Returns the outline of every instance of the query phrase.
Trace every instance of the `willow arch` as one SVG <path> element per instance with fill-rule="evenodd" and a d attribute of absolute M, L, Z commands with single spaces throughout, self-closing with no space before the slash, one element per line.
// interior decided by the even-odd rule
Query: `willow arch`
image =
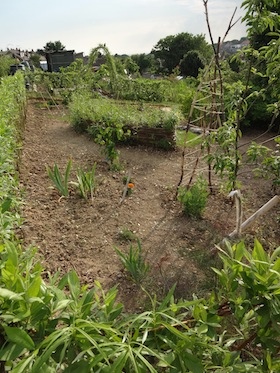
<path fill-rule="evenodd" d="M 109 70 L 109 73 L 111 85 L 111 86 L 114 92 L 115 90 L 117 79 L 117 72 L 115 62 L 109 50 L 105 44 L 99 44 L 97 47 L 92 49 L 89 55 L 88 66 L 91 67 L 96 60 L 100 51 L 102 51 L 104 54 L 106 58 Z"/>

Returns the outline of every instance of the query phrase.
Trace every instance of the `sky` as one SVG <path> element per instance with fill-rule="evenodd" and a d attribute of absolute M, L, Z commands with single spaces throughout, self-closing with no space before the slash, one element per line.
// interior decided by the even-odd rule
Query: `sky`
<path fill-rule="evenodd" d="M 82 52 L 86 55 L 94 48 L 104 43 L 112 55 L 150 53 L 159 40 L 168 36 L 186 32 L 194 35 L 203 34 L 208 42 L 210 41 L 206 20 L 203 0 L 50 0 L 1 0 L 0 7 L 0 49 L 15 48 L 26 50 L 34 50 L 41 49 L 50 41 L 60 41 L 67 49 Z M 214 42 L 218 42 L 218 37 L 223 38 L 235 9 L 237 8 L 234 20 L 241 19 L 245 12 L 240 7 L 243 0 L 208 0 L 208 9 L 210 24 Z M 246 35 L 246 27 L 240 20 L 231 30 L 226 40 L 240 39 Z"/>

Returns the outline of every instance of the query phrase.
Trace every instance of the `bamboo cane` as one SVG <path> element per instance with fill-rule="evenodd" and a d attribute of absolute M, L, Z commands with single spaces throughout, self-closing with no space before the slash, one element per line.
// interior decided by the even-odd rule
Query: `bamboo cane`
<path fill-rule="evenodd" d="M 266 213 L 270 210 L 280 202 L 280 197 L 277 195 L 276 195 L 272 198 L 258 210 L 245 221 L 241 224 L 241 231 L 242 231 L 250 226 L 254 223 L 257 218 Z M 236 236 L 238 232 L 235 230 L 231 233 L 230 233 L 228 237 L 231 238 L 235 237 Z"/>

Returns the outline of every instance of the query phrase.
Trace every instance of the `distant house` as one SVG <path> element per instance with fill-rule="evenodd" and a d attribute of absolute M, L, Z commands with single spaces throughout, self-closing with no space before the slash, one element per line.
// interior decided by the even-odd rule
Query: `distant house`
<path fill-rule="evenodd" d="M 250 43 L 248 39 L 244 37 L 239 40 L 237 40 L 227 41 L 222 44 L 221 49 L 220 51 L 225 55 L 231 55 L 235 53 L 243 48 L 248 46 Z"/>
<path fill-rule="evenodd" d="M 40 68 L 44 71 L 48 71 L 48 66 L 47 61 L 43 60 L 40 60 L 39 64 L 40 62 Z"/>
<path fill-rule="evenodd" d="M 46 52 L 45 54 L 48 68 L 48 72 L 59 72 L 60 68 L 69 66 L 75 59 L 74 50 L 60 50 L 62 51 Z"/>

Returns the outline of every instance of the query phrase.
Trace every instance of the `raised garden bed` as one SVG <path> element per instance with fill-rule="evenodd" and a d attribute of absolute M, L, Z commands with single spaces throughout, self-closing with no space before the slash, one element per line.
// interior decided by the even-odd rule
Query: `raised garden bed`
<path fill-rule="evenodd" d="M 175 133 L 173 129 L 158 128 L 142 127 L 125 127 L 125 130 L 129 129 L 131 132 L 131 136 L 124 142 L 134 145 L 143 145 L 157 148 L 167 150 L 174 150 L 176 145 Z"/>

